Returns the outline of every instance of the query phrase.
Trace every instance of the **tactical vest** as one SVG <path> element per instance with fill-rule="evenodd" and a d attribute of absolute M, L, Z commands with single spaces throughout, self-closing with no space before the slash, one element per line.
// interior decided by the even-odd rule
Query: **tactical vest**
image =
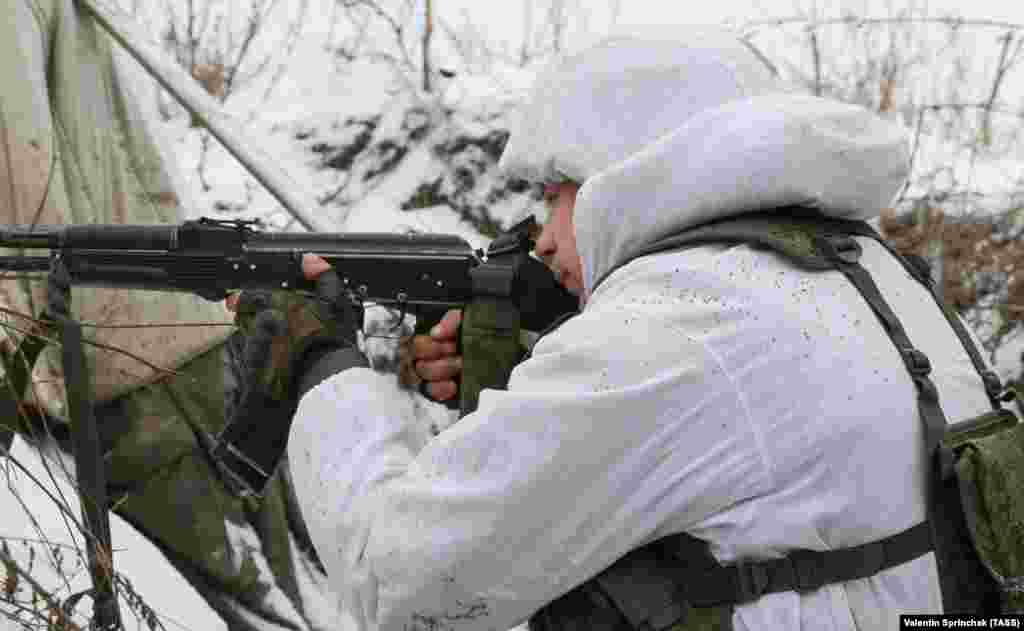
<path fill-rule="evenodd" d="M 1000 405 L 1007 398 L 997 375 L 989 370 L 958 317 L 937 294 L 923 261 L 910 260 L 896 252 L 867 223 L 827 218 L 807 209 L 785 209 L 744 215 L 706 224 L 655 243 L 636 253 L 633 258 L 712 243 L 744 243 L 778 253 L 802 269 L 814 271 L 839 270 L 862 294 L 895 346 L 916 387 L 927 449 L 933 461 L 928 490 L 926 521 L 888 538 L 850 548 L 828 551 L 799 550 L 777 560 L 720 565 L 710 553 L 707 543 L 684 533 L 669 536 L 628 553 L 609 568 L 541 609 L 530 620 L 530 631 L 660 631 L 731 630 L 734 605 L 752 602 L 769 593 L 788 591 L 809 592 L 829 584 L 864 578 L 935 551 L 945 612 L 999 612 L 1001 586 L 1013 585 L 980 560 L 971 535 L 979 530 L 970 509 L 966 521 L 962 503 L 963 480 L 958 481 L 955 447 L 968 439 L 1018 426 L 1016 415 Z M 993 411 L 973 419 L 947 426 L 930 373 L 929 359 L 911 344 L 902 325 L 859 260 L 862 251 L 854 236 L 872 237 L 898 259 L 910 275 L 929 290 L 967 352 L 986 389 Z M 1013 451 L 1009 457 L 1024 464 L 1024 451 Z M 964 493 L 963 497 L 974 504 L 978 494 Z"/>

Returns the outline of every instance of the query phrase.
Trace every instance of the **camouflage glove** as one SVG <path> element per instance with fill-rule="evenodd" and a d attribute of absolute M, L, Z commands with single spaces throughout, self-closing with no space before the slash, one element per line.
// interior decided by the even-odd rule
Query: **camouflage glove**
<path fill-rule="evenodd" d="M 235 305 L 236 323 L 246 339 L 242 362 L 242 396 L 229 415 L 229 422 L 217 438 L 213 453 L 222 480 L 239 496 L 261 495 L 285 451 L 293 417 L 301 395 L 327 377 L 352 367 L 370 365 L 356 346 L 355 334 L 363 313 L 341 292 L 337 274 L 329 269 L 317 278 L 317 296 L 307 297 L 284 291 L 243 291 Z"/>
<path fill-rule="evenodd" d="M 356 333 L 362 322 L 362 309 L 351 303 L 341 290 L 337 274 L 331 269 L 317 278 L 317 296 L 308 297 L 289 291 L 252 290 L 241 293 L 236 308 L 235 323 L 246 338 L 244 369 L 246 376 L 246 389 L 257 387 L 272 399 L 283 402 L 295 399 L 298 391 L 299 380 L 317 359 L 332 351 L 347 348 L 357 355 Z"/>

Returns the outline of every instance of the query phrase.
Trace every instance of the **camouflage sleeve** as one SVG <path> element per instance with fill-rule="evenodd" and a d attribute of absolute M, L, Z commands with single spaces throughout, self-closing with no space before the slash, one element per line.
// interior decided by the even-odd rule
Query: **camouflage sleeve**
<path fill-rule="evenodd" d="M 323 567 L 317 558 L 292 490 L 287 462 L 283 462 L 269 484 L 262 500 L 235 496 L 220 477 L 209 456 L 210 440 L 223 427 L 227 411 L 239 401 L 242 340 L 235 334 L 221 344 L 186 361 L 175 374 L 143 386 L 95 408 L 108 466 L 110 508 L 159 548 L 174 567 L 195 588 L 232 630 L 298 629 L 321 630 L 338 628 L 337 609 L 328 594 Z M 59 430 L 66 425 L 59 422 L 49 423 L 62 451 L 71 452 L 70 438 Z"/>

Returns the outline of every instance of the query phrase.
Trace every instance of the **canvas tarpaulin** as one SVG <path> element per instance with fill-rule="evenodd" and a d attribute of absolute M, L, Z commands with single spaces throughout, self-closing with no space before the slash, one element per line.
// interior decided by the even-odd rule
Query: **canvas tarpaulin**
<path fill-rule="evenodd" d="M 77 288 L 72 293 L 73 316 L 81 322 L 108 325 L 216 323 L 199 327 L 85 328 L 85 336 L 107 347 L 86 346 L 95 388 L 96 414 L 106 462 L 108 489 L 114 511 L 153 542 L 232 630 L 339 628 L 335 608 L 320 586 L 323 577 L 309 551 L 310 545 L 284 469 L 268 486 L 262 502 L 243 501 L 221 482 L 203 443 L 224 428 L 226 400 L 235 400 L 239 381 L 238 338 L 230 338 L 232 321 L 223 304 L 184 294 Z M 189 196 L 170 156 L 162 156 L 157 139 L 155 94 L 143 71 L 103 33 L 74 0 L 0 0 L 0 110 L 0 224 L 172 224 L 183 220 Z M 59 349 L 49 347 L 37 365 L 26 401 L 39 402 L 49 418 L 64 418 Z M 0 280 L 0 307 L 37 317 L 45 304 L 45 282 Z M 9 355 L 31 322 L 0 313 L 0 349 Z M 60 450 L 71 452 L 65 433 L 51 426 Z M 178 371 L 171 376 L 145 362 Z"/>
<path fill-rule="evenodd" d="M 156 103 L 140 98 L 141 82 L 126 55 L 114 53 L 109 38 L 69 0 L 0 0 L 5 20 L 0 21 L 0 95 L 0 222 L 14 224 L 116 223 L 165 224 L 182 221 L 187 194 L 169 162 L 161 154 L 149 123 Z M 104 345 L 127 353 L 87 345 L 97 401 L 105 401 L 160 376 L 160 371 L 131 356 L 141 357 L 160 367 L 172 368 L 224 339 L 231 330 L 224 326 L 196 327 L 88 328 L 87 336 Z M 76 287 L 72 294 L 73 315 L 82 322 L 107 325 L 116 324 L 230 322 L 223 305 L 191 295 Z M 51 349 L 45 353 L 35 372 L 35 389 L 46 409 L 60 417 L 62 394 L 58 354 Z M 45 283 L 20 281 L 0 282 L 0 306 L 38 316 L 44 302 Z M 9 318 L 9 324 L 23 329 L 27 323 Z M 17 336 L 8 326 L 3 334 Z"/>

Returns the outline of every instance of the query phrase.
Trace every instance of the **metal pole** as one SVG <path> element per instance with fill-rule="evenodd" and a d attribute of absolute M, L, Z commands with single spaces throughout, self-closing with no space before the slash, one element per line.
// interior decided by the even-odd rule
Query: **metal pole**
<path fill-rule="evenodd" d="M 312 191 L 306 190 L 283 169 L 276 160 L 248 139 L 237 122 L 221 110 L 219 104 L 195 82 L 189 74 L 148 40 L 132 20 L 117 9 L 109 7 L 101 0 L 79 0 L 81 4 L 112 37 L 128 51 L 141 65 L 218 139 L 224 146 L 281 204 L 307 230 L 325 232 L 331 231 L 331 227 L 313 213 L 321 206 Z"/>

